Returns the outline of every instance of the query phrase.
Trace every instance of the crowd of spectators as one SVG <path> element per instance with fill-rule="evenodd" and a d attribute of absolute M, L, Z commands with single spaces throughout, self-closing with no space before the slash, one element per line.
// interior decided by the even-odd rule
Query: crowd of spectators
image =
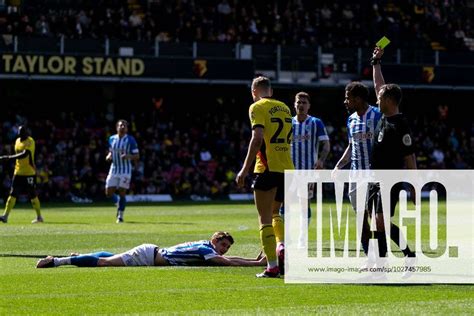
<path fill-rule="evenodd" d="M 158 116 L 131 116 L 129 133 L 137 139 L 140 151 L 140 159 L 135 165 L 131 189 L 131 194 L 170 194 L 177 198 L 195 198 L 199 199 L 222 198 L 231 193 L 242 193 L 251 192 L 250 188 L 238 189 L 234 184 L 235 172 L 239 170 L 246 153 L 251 131 L 247 119 L 237 119 L 228 114 L 201 112 L 206 114 L 182 114 L 178 117 L 168 116 L 162 113 Z M 19 115 L 12 111 L 0 123 L 0 155 L 12 154 L 18 125 L 26 123 L 36 141 L 36 158 L 38 186 L 43 200 L 90 199 L 94 201 L 104 199 L 104 186 L 109 166 L 105 159 L 108 137 L 115 132 L 115 117 L 109 113 L 97 114 L 61 113 L 56 117 L 45 120 Z M 473 145 L 472 131 L 461 128 L 449 118 L 448 106 L 439 106 L 439 115 L 433 118 L 421 116 L 413 120 L 414 140 L 419 169 L 470 169 L 473 165 L 472 149 Z M 344 126 L 338 125 L 324 117 L 332 147 L 325 168 L 333 168 L 347 146 L 347 133 Z M 13 167 L 12 163 L 0 165 L 1 197 L 5 198 L 9 189 Z"/>
<path fill-rule="evenodd" d="M 474 145 L 474 125 L 472 125 L 471 130 L 465 129 L 459 126 L 457 121 L 449 116 L 449 105 L 442 104 L 438 107 L 437 116 L 430 120 L 423 116 L 416 118 L 413 123 L 417 132 L 414 141 L 418 149 L 417 153 L 418 167 L 422 169 L 471 169 L 473 165 L 472 149 Z"/>
<path fill-rule="evenodd" d="M 301 46 L 320 45 L 324 48 L 361 46 L 370 48 L 383 34 L 391 39 L 394 46 L 402 48 L 430 47 L 432 42 L 439 42 L 442 47 L 454 50 L 465 49 L 463 38 L 474 37 L 472 26 L 473 10 L 465 0 L 381 0 L 349 1 L 279 0 L 275 1 L 221 0 L 40 0 L 0 1 L 0 33 L 4 41 L 12 36 L 82 39 L 113 39 L 137 41 L 191 42 L 196 41 L 208 42 L 297 45 Z M 209 113 L 191 117 L 171 116 L 150 119 L 142 116 L 130 117 L 130 133 L 135 136 L 139 144 L 141 158 L 135 167 L 131 190 L 132 194 L 171 194 L 176 197 L 220 197 L 237 192 L 249 192 L 249 188 L 239 189 L 234 185 L 235 172 L 239 169 L 245 154 L 250 132 L 247 120 L 237 119 L 228 113 L 216 115 Z M 105 158 L 107 151 L 107 137 L 114 133 L 115 114 L 105 112 L 101 114 L 68 112 L 43 120 L 12 112 L 2 116 L 0 123 L 0 154 L 12 154 L 17 125 L 27 123 L 37 143 L 36 160 L 39 186 L 43 200 L 54 200 L 74 197 L 96 199 L 104 198 L 103 190 L 108 168 Z M 447 106 L 440 106 L 439 113 L 435 118 L 419 117 L 413 121 L 419 168 L 437 168 L 460 169 L 472 167 L 472 132 L 456 126 L 449 118 Z M 345 149 L 347 142 L 343 124 L 324 118 L 330 136 L 332 148 L 326 167 L 332 168 Z M 3 163 L 0 167 L 0 198 L 7 194 L 11 180 L 12 166 Z M 183 122 L 194 122 L 191 127 Z"/>
<path fill-rule="evenodd" d="M 17 6 L 0 5 L 0 34 L 26 36 L 104 39 L 108 38 L 125 40 L 187 42 L 199 41 L 206 42 L 236 42 L 266 44 L 320 45 L 324 48 L 341 47 L 370 47 L 383 35 L 387 35 L 397 47 L 431 47 L 431 42 L 439 42 L 442 47 L 449 49 L 466 49 L 463 41 L 464 37 L 474 37 L 472 26 L 473 10 L 465 0 L 396 0 L 337 1 L 289 0 L 268 1 L 232 0 L 81 0 L 24 0 Z"/>
<path fill-rule="evenodd" d="M 233 122 L 227 114 L 217 118 L 208 114 L 200 118 L 182 118 L 181 123 L 171 118 L 147 126 L 143 119 L 131 117 L 129 132 L 138 140 L 141 159 L 135 164 L 131 189 L 131 194 L 171 194 L 176 197 L 188 197 L 192 195 L 210 197 L 216 197 L 239 191 L 234 184 L 235 172 L 238 168 L 240 159 L 245 155 L 246 143 L 250 133 L 249 125 L 242 122 Z M 115 133 L 115 120 L 111 121 L 106 115 L 96 116 L 96 114 L 80 115 L 70 112 L 61 114 L 56 119 L 40 120 L 33 120 L 29 117 L 16 115 L 13 119 L 1 122 L 0 145 L 0 155 L 13 154 L 18 125 L 27 124 L 36 142 L 36 159 L 38 185 L 44 200 L 55 200 L 73 197 L 94 199 L 103 198 L 103 192 L 109 165 L 105 160 L 108 149 L 107 140 L 109 136 Z M 9 164 L 1 164 L 0 169 L 3 196 L 9 191 L 14 161 Z M 190 120 L 196 122 L 194 126 L 185 125 Z M 220 125 L 219 130 L 211 127 Z"/>

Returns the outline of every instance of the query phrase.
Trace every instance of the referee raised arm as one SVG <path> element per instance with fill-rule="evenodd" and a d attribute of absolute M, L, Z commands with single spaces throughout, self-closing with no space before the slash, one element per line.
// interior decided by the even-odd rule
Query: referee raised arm
<path fill-rule="evenodd" d="M 385 84 L 384 78 L 382 74 L 380 62 L 384 51 L 376 46 L 374 51 L 372 61 L 374 86 L 376 91 L 377 101 L 383 116 L 375 131 L 374 147 L 372 155 L 371 169 L 401 169 L 405 167 L 409 169 L 416 169 L 416 160 L 413 147 L 411 134 L 408 123 L 404 115 L 398 110 L 402 99 L 402 92 L 400 87 L 395 84 Z"/>
<path fill-rule="evenodd" d="M 373 67 L 373 80 L 377 98 L 377 102 L 383 115 L 375 130 L 370 169 L 416 169 L 416 161 L 411 133 L 408 123 L 404 115 L 398 110 L 402 99 L 402 92 L 400 86 L 393 84 L 386 84 L 381 70 L 381 58 L 383 54 L 383 49 L 376 47 L 373 53 L 371 63 Z M 369 194 L 367 202 L 367 210 L 371 213 L 372 206 L 375 206 L 377 231 L 375 234 L 378 240 L 379 252 L 380 257 L 385 257 L 387 250 L 387 242 L 385 237 L 380 188 L 379 184 L 373 184 L 369 186 Z M 391 192 L 390 215 L 393 217 L 400 190 L 404 188 L 401 186 L 392 188 Z M 400 232 L 398 227 L 392 223 L 390 238 L 398 245 L 400 245 Z M 406 257 L 414 257 L 415 255 L 408 247 L 402 250 Z"/>

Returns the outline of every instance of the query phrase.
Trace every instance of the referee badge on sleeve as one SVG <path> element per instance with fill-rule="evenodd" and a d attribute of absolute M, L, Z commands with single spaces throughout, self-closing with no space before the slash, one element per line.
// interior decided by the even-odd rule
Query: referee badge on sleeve
<path fill-rule="evenodd" d="M 409 134 L 405 134 L 402 139 L 403 144 L 406 146 L 411 146 L 412 142 L 411 136 Z"/>
<path fill-rule="evenodd" d="M 384 132 L 382 129 L 379 133 L 378 137 L 378 141 L 379 143 L 382 142 L 384 136 Z"/>

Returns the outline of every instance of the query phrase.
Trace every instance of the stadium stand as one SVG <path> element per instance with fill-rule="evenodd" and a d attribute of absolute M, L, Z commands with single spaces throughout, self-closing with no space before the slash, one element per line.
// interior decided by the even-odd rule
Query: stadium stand
<path fill-rule="evenodd" d="M 343 47 L 369 47 L 384 34 L 393 39 L 394 47 L 429 48 L 436 50 L 466 50 L 471 48 L 470 40 L 474 37 L 472 26 L 473 10 L 472 1 L 458 0 L 438 0 L 424 1 L 414 0 L 392 1 L 322 1 L 298 0 L 289 1 L 207 0 L 203 1 L 115 0 L 87 1 L 25 0 L 18 6 L 4 6 L 0 14 L 0 32 L 8 42 L 8 35 L 51 38 L 63 36 L 72 39 L 98 39 L 103 38 L 138 41 L 187 42 L 237 42 L 257 44 L 275 44 L 320 45 L 324 48 Z"/>
<path fill-rule="evenodd" d="M 190 97 L 172 98 L 180 88 L 175 88 L 164 98 L 153 99 L 145 110 L 139 104 L 135 110 L 125 106 L 133 101 L 133 97 L 117 104 L 115 111 L 105 106 L 100 111 L 83 111 L 83 100 L 69 106 L 76 109 L 57 113 L 51 109 L 43 109 L 46 119 L 41 119 L 32 109 L 34 105 L 10 107 L 2 117 L 0 139 L 0 155 L 12 153 L 16 126 L 27 122 L 37 143 L 37 154 L 38 182 L 43 200 L 66 200 L 73 196 L 95 200 L 104 199 L 103 188 L 108 169 L 105 159 L 108 136 L 114 133 L 114 121 L 123 117 L 130 121 L 130 133 L 135 136 L 139 145 L 141 157 L 134 170 L 131 190 L 132 194 L 171 194 L 175 199 L 188 198 L 192 195 L 210 198 L 226 198 L 228 194 L 250 192 L 249 187 L 242 190 L 237 189 L 234 183 L 235 173 L 240 168 L 241 160 L 245 155 L 250 129 L 247 116 L 239 110 L 246 108 L 250 102 L 247 89 L 230 88 L 215 97 L 204 98 L 197 104 L 193 103 L 193 95 L 213 95 L 214 88 L 188 89 Z M 425 169 L 456 169 L 471 168 L 474 164 L 472 152 L 473 141 L 472 122 L 463 121 L 463 110 L 458 106 L 442 104 L 438 107 L 424 105 L 408 91 L 404 108 L 412 119 L 419 167 Z M 327 91 L 312 91 L 315 98 L 313 112 L 324 119 L 331 140 L 332 148 L 326 167 L 332 168 L 347 145 L 344 108 L 340 100 L 318 100 L 318 96 L 324 95 Z M 0 180 L 2 197 L 7 195 L 11 179 L 10 168 L 4 164 Z M 293 91 L 282 90 L 283 99 L 291 105 Z M 434 95 L 425 104 L 436 104 L 440 96 Z M 84 94 L 93 95 L 83 87 Z M 90 103 L 105 101 L 98 98 Z M 245 95 L 238 99 L 235 95 Z M 456 104 L 458 98 L 451 101 Z"/>
<path fill-rule="evenodd" d="M 324 64 L 325 53 L 337 48 L 339 53 L 332 56 L 341 72 L 357 74 L 358 78 L 369 79 L 371 72 L 367 62 L 373 45 L 383 34 L 392 39 L 391 48 L 384 58 L 387 77 L 395 82 L 403 84 L 402 80 L 420 77 L 419 82 L 406 82 L 413 91 L 407 94 L 416 94 L 416 84 L 441 84 L 435 80 L 445 77 L 452 84 L 465 85 L 443 99 L 431 89 L 429 93 L 421 89 L 420 98 L 408 97 L 407 104 L 416 137 L 418 163 L 421 168 L 472 168 L 473 122 L 458 123 L 466 118 L 458 106 L 466 101 L 460 91 L 471 88 L 466 78 L 459 78 L 458 71 L 472 71 L 472 53 L 462 54 L 474 50 L 474 31 L 472 27 L 474 0 L 405 0 L 321 1 L 301 0 L 279 1 L 219 0 L 20 0 L 14 1 L 0 1 L 0 51 L 42 54 L 113 56 L 126 43 L 135 49 L 135 56 L 158 57 L 155 42 L 160 42 L 159 57 L 171 58 L 209 58 L 209 63 L 217 59 L 232 58 L 237 59 L 233 44 L 242 43 L 252 44 L 252 57 L 257 70 L 275 69 L 276 45 L 281 45 L 281 70 L 309 70 L 315 76 L 315 47 L 322 48 L 320 78 L 336 70 Z M 141 158 L 134 171 L 131 191 L 135 194 L 168 193 L 180 199 L 193 195 L 219 198 L 238 191 L 234 183 L 235 172 L 239 169 L 250 130 L 243 108 L 251 103 L 247 86 L 226 88 L 212 99 L 201 99 L 198 105 L 192 96 L 217 93 L 214 87 L 191 88 L 188 99 L 173 98 L 171 91 L 164 99 L 148 89 L 146 93 L 119 84 L 113 92 L 86 90 L 78 93 L 67 84 L 45 90 L 41 79 L 30 85 L 24 81 L 0 86 L 3 112 L 0 121 L 0 155 L 11 153 L 17 125 L 27 122 L 37 142 L 38 183 L 44 200 L 60 200 L 76 196 L 101 200 L 108 166 L 105 162 L 107 137 L 112 133 L 115 119 L 124 118 L 131 122 L 131 132 L 139 143 Z M 328 128 L 332 145 L 327 167 L 331 168 L 347 144 L 341 90 L 325 88 L 310 91 L 318 102 L 315 114 L 322 117 Z M 1 197 L 6 197 L 11 179 L 10 169 L 4 164 L 0 173 Z M 63 112 L 46 111 L 45 117 L 38 119 L 37 104 L 67 104 Z M 450 73 L 429 66 L 424 76 L 419 69 L 426 64 L 438 66 L 455 64 Z M 287 87 L 281 98 L 291 105 L 292 99 Z M 97 106 L 84 113 L 83 108 L 87 103 Z M 74 98 L 62 96 L 60 90 L 68 91 Z M 389 71 L 389 62 L 400 78 Z M 209 104 L 201 111 L 194 110 L 202 104 Z M 104 53 L 104 40 L 111 50 Z M 99 94 L 111 94 L 115 97 L 104 97 Z M 183 92 L 173 88 L 175 95 Z M 139 108 L 132 111 L 130 103 Z"/>

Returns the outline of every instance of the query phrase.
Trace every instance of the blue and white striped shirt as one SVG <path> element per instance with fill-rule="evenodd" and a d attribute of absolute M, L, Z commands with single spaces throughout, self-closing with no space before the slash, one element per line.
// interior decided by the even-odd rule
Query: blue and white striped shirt
<path fill-rule="evenodd" d="M 291 149 L 291 156 L 296 170 L 297 169 L 313 169 L 318 157 L 319 142 L 325 140 L 329 140 L 326 129 L 323 122 L 318 118 L 312 116 L 308 116 L 305 121 L 300 123 L 296 116 L 292 118 L 293 133 L 293 137 Z"/>
<path fill-rule="evenodd" d="M 159 249 L 159 251 L 163 258 L 168 261 L 169 265 L 190 265 L 194 266 L 199 265 L 206 265 L 206 261 L 220 255 L 216 251 L 213 246 L 209 240 L 202 240 L 200 241 L 188 242 L 177 245 L 172 247 Z"/>
<path fill-rule="evenodd" d="M 347 126 L 349 142 L 351 145 L 351 169 L 353 170 L 370 169 L 370 160 L 376 127 L 382 116 L 379 107 L 369 106 L 364 115 L 360 116 L 355 112 L 351 115 L 349 117 L 347 121 Z"/>
<path fill-rule="evenodd" d="M 130 154 L 134 155 L 139 153 L 137 143 L 133 136 L 126 135 L 121 138 L 116 134 L 109 137 L 109 150 L 112 154 L 112 162 L 109 170 L 109 174 L 118 175 L 131 175 L 132 171 L 132 163 L 130 159 L 124 159 L 120 156 L 124 154 L 130 155 Z"/>

